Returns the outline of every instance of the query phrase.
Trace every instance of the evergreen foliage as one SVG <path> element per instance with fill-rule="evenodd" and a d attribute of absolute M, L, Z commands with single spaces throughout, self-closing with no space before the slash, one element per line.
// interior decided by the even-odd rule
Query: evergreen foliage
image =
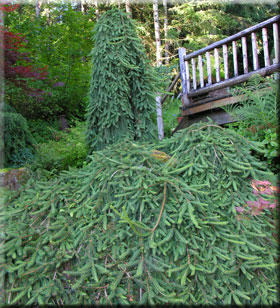
<path fill-rule="evenodd" d="M 33 145 L 34 141 L 31 134 L 26 120 L 21 114 L 14 112 L 13 108 L 8 105 L 4 107 L 3 112 L 1 112 L 1 116 L 4 121 L 3 133 L 4 131 L 4 142 L 0 142 L 3 147 L 4 145 L 5 165 L 13 165 L 17 166 L 26 162 L 27 160 L 32 158 Z"/>
<path fill-rule="evenodd" d="M 148 64 L 144 49 L 136 33 L 135 27 L 132 20 L 123 12 L 114 9 L 105 13 L 100 19 L 96 25 L 94 32 L 94 47 L 91 54 L 92 58 L 92 75 L 89 96 L 87 140 L 89 145 L 90 151 L 102 149 L 106 145 L 111 144 L 126 137 L 136 140 L 151 140 L 155 135 L 155 128 L 151 118 L 151 114 L 155 109 L 155 95 L 156 77 L 154 72 Z"/>
<path fill-rule="evenodd" d="M 249 153 L 251 149 L 258 150 L 258 144 L 248 141 L 234 132 L 212 124 L 195 124 L 159 144 L 156 150 L 153 144 L 124 141 L 92 153 L 90 163 L 81 169 L 62 172 L 55 180 L 36 182 L 31 179 L 20 194 L 9 197 L 3 218 L 5 237 L 2 252 L 6 258 L 5 268 L 6 278 L 5 303 L 44 304 L 144 304 L 176 303 L 191 304 L 276 304 L 276 240 L 271 236 L 275 228 L 267 218 L 265 210 L 257 216 L 238 217 L 235 206 L 245 206 L 247 201 L 256 198 L 251 192 L 250 179 L 266 179 L 269 175 L 264 171 L 261 163 Z"/>

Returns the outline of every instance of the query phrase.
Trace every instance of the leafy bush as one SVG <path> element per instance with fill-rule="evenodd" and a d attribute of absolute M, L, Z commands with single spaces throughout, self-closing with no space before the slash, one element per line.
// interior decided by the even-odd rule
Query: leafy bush
<path fill-rule="evenodd" d="M 32 167 L 34 170 L 38 169 L 50 171 L 55 174 L 62 170 L 66 170 L 70 167 L 82 167 L 86 158 L 87 154 L 87 148 L 85 142 L 85 123 L 81 122 L 77 122 L 76 127 L 71 128 L 68 132 L 60 132 L 53 130 L 55 134 L 55 140 L 50 140 L 44 143 L 37 145 L 36 153 L 34 163 Z"/>
<path fill-rule="evenodd" d="M 21 114 L 27 119 L 38 119 L 53 120 L 57 115 L 62 113 L 63 109 L 58 103 L 56 99 L 60 94 L 57 89 L 53 89 L 46 84 L 40 84 L 40 82 L 33 82 L 33 86 L 39 88 L 43 88 L 45 93 L 40 96 L 32 96 L 27 94 L 20 88 L 16 87 L 12 84 L 8 84 L 5 88 L 5 101 L 14 108 L 17 112 Z"/>
<path fill-rule="evenodd" d="M 59 129 L 58 121 L 54 121 L 48 122 L 44 120 L 40 119 L 36 119 L 38 120 L 28 120 L 28 124 L 33 137 L 36 141 L 38 143 L 45 143 L 51 140 L 57 140 L 58 136 L 61 134 L 61 130 L 60 132 Z"/>
<path fill-rule="evenodd" d="M 178 117 L 182 116 L 181 115 L 180 108 L 181 104 L 182 104 L 180 99 L 171 99 L 170 102 L 166 102 L 166 103 L 163 107 L 163 114 L 164 130 L 165 136 L 169 137 L 178 124 L 177 116 Z"/>
<path fill-rule="evenodd" d="M 19 113 L 13 112 L 13 108 L 6 106 L 3 113 L 1 113 L 0 117 L 3 117 L 4 121 L 4 125 L 3 129 L 4 135 L 4 143 L 1 143 L 4 148 L 5 162 L 5 166 L 11 166 L 16 167 L 20 166 L 33 159 L 33 148 L 34 140 L 30 132 L 26 119 L 21 115 Z M 5 112 L 5 110 L 10 110 L 10 112 Z"/>
<path fill-rule="evenodd" d="M 258 144 L 247 140 L 234 132 L 215 125 L 202 123 L 193 125 L 160 143 L 156 150 L 155 145 L 126 142 L 117 143 L 101 151 L 93 152 L 90 163 L 82 168 L 63 172 L 56 178 L 50 181 L 40 181 L 30 180 L 25 189 L 20 195 L 11 197 L 5 210 L 4 222 L 5 238 L 3 249 L 6 259 L 5 272 L 6 276 L 5 301 L 10 303 L 39 304 L 74 304 L 78 303 L 109 304 L 149 304 L 172 303 L 195 304 L 272 304 L 277 302 L 276 288 L 277 284 L 276 264 L 277 244 L 271 233 L 276 229 L 266 218 L 266 212 L 240 220 L 236 208 L 256 199 L 251 190 L 251 179 L 261 179 L 272 175 L 263 170 L 263 164 L 249 153 L 252 148 L 258 151 Z"/>

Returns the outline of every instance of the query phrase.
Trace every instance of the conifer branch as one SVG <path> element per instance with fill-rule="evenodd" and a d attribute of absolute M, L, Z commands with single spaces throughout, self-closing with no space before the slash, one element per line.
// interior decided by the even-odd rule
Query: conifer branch
<path fill-rule="evenodd" d="M 167 188 L 167 184 L 165 181 L 164 186 L 164 195 L 161 208 L 159 216 L 156 224 L 152 230 L 151 232 L 154 232 L 157 227 L 159 223 L 160 222 L 164 207 L 166 199 L 166 192 Z"/>

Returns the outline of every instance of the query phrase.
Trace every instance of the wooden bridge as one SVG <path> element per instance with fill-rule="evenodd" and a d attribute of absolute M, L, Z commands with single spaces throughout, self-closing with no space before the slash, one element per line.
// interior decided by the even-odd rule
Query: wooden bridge
<path fill-rule="evenodd" d="M 181 77 L 182 95 L 182 115 L 183 119 L 174 131 L 176 131 L 200 120 L 204 120 L 208 117 L 212 118 L 217 124 L 225 124 L 233 121 L 228 114 L 219 107 L 240 101 L 242 97 L 233 97 L 230 93 L 229 88 L 246 81 L 255 74 L 263 76 L 270 75 L 280 70 L 279 33 L 278 27 L 280 15 L 274 17 L 233 35 L 187 55 L 185 48 L 179 48 L 179 59 L 180 71 L 168 88 L 167 92 L 171 92 L 177 82 Z M 165 95 L 161 100 L 162 105 L 168 95 Z M 240 67 L 238 64 L 238 59 L 244 64 Z M 251 49 L 247 43 L 250 39 L 251 43 Z M 269 43 L 269 37 L 273 39 Z M 204 72 L 206 76 L 206 81 L 204 78 Z"/>

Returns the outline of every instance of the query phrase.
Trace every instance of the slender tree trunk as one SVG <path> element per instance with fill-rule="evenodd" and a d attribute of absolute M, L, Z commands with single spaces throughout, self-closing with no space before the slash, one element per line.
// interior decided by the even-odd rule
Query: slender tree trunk
<path fill-rule="evenodd" d="M 162 64 L 161 57 L 161 51 L 160 30 L 159 20 L 158 5 L 158 0 L 153 0 L 153 6 L 154 26 L 155 30 L 156 50 L 156 63 L 158 67 Z M 160 140 L 162 140 L 164 136 L 164 131 L 162 114 L 161 99 L 160 93 L 158 93 L 156 99 L 156 106 L 157 118 L 158 136 Z"/>
<path fill-rule="evenodd" d="M 168 13 L 167 0 L 163 0 L 164 12 L 164 31 L 165 47 L 165 64 L 169 64 L 169 45 L 167 40 L 168 26 Z"/>
<path fill-rule="evenodd" d="M 50 0 L 47 0 L 47 22 L 49 26 L 50 24 Z"/>
<path fill-rule="evenodd" d="M 129 17 L 132 18 L 132 13 L 131 9 L 130 0 L 126 0 L 125 7 L 126 5 L 126 11 Z"/>
<path fill-rule="evenodd" d="M 95 12 L 96 16 L 96 20 L 98 20 L 100 16 L 98 7 L 98 3 L 97 0 L 95 0 L 94 3 L 94 4 L 96 8 Z"/>
<path fill-rule="evenodd" d="M 161 55 L 161 49 L 160 32 L 159 17 L 158 4 L 158 0 L 153 0 L 153 10 L 154 24 L 155 32 L 156 50 L 156 60 L 157 66 L 160 66 L 162 64 Z"/>
<path fill-rule="evenodd" d="M 80 0 L 80 5 L 81 11 L 84 15 L 84 7 L 85 1 L 84 0 Z"/>
<path fill-rule="evenodd" d="M 36 13 L 36 17 L 39 18 L 41 10 L 41 7 L 42 1 L 38 0 L 36 0 L 35 9 Z"/>

